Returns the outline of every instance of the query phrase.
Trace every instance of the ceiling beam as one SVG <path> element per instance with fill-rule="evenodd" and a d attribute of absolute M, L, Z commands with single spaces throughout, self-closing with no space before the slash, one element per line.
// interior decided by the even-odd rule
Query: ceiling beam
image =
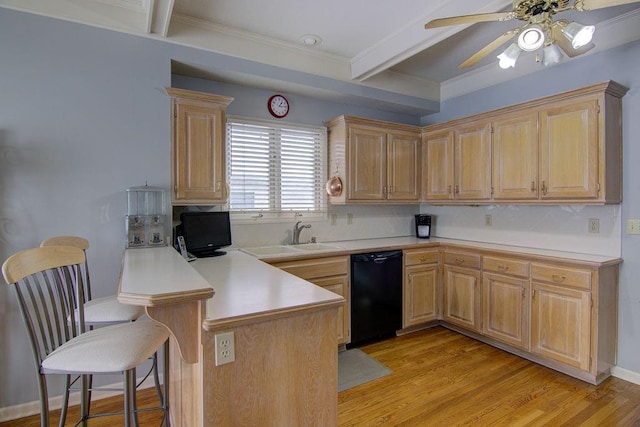
<path fill-rule="evenodd" d="M 470 2 L 466 0 L 451 0 L 442 5 L 441 1 L 436 3 L 442 7 L 429 9 L 421 16 L 376 44 L 352 58 L 351 63 L 351 78 L 357 80 L 365 80 L 382 72 L 466 28 L 472 24 L 453 26 L 449 27 L 425 30 L 424 25 L 432 19 L 454 16 L 481 13 L 497 12 L 512 4 L 512 0 L 494 0 L 487 2 Z M 483 7 L 477 8 L 478 3 L 483 3 Z"/>

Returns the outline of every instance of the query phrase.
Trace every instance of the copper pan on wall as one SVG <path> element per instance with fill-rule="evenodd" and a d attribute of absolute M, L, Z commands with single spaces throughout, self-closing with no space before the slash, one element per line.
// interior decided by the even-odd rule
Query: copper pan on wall
<path fill-rule="evenodd" d="M 333 197 L 337 197 L 341 195 L 343 189 L 343 185 L 341 180 L 338 176 L 334 176 L 328 180 L 325 187 L 328 195 Z"/>

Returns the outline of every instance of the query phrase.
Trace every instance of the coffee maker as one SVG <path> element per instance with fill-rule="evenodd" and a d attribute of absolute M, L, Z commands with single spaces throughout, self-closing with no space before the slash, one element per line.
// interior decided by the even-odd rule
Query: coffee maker
<path fill-rule="evenodd" d="M 415 214 L 415 223 L 416 237 L 421 238 L 428 239 L 430 236 L 431 227 L 432 219 L 431 215 L 421 214 Z"/>

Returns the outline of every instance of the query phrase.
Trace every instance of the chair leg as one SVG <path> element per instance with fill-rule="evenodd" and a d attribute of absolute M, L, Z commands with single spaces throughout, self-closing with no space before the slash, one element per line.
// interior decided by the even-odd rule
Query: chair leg
<path fill-rule="evenodd" d="M 80 399 L 81 405 L 81 421 L 83 427 L 87 425 L 89 414 L 88 408 L 89 406 L 89 393 L 88 388 L 89 390 L 90 375 L 81 375 L 81 394 Z"/>
<path fill-rule="evenodd" d="M 164 400 L 163 395 L 160 384 L 158 373 L 159 372 L 158 367 L 158 352 L 155 352 L 153 356 L 152 355 L 153 364 L 152 366 L 153 370 L 154 382 L 156 393 L 160 402 L 161 406 L 164 406 Z"/>
<path fill-rule="evenodd" d="M 132 376 L 132 370 L 127 370 L 129 371 L 124 372 L 124 391 L 123 395 L 124 399 L 124 427 L 130 427 L 131 425 L 133 409 L 133 403 L 131 399 L 132 395 L 132 390 L 135 390 L 136 385 L 135 380 Z"/>
<path fill-rule="evenodd" d="M 41 427 L 50 427 L 49 422 L 48 394 L 47 391 L 46 378 L 44 374 L 39 374 L 38 376 L 39 394 L 40 398 L 41 414 Z"/>
<path fill-rule="evenodd" d="M 62 427 L 65 425 L 68 408 L 69 397 L 70 389 L 69 391 L 71 380 L 71 375 L 65 375 L 64 391 L 61 409 L 60 417 L 59 422 L 59 426 Z"/>
<path fill-rule="evenodd" d="M 163 427 L 170 427 L 169 414 L 169 349 L 169 340 L 166 340 L 163 347 L 163 376 L 164 394 L 164 398 L 162 402 L 163 414 Z"/>

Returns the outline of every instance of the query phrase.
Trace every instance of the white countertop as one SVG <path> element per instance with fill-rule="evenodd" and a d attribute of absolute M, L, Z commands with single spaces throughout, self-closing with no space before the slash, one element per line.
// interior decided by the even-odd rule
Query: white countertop
<path fill-rule="evenodd" d="M 260 261 L 256 258 L 236 250 L 229 250 L 226 255 L 210 258 L 203 258 L 190 263 L 214 288 L 216 295 L 206 303 L 206 319 L 204 323 L 204 329 L 217 328 L 268 316 L 272 317 L 298 310 L 306 310 L 312 307 L 322 307 L 329 305 L 344 304 L 344 298 L 336 294 Z"/>
<path fill-rule="evenodd" d="M 428 239 L 423 239 L 411 236 L 382 238 L 345 241 L 321 242 L 332 246 L 336 249 L 330 249 L 305 253 L 287 253 L 275 255 L 267 255 L 256 257 L 262 260 L 275 261 L 275 260 L 300 258 L 318 255 L 318 256 L 346 254 L 361 252 L 400 249 L 407 249 L 432 246 L 442 244 L 453 245 L 460 248 L 469 248 L 500 252 L 507 252 L 517 255 L 521 254 L 550 259 L 557 259 L 599 264 L 620 263 L 621 259 L 617 257 L 533 248 L 511 245 L 499 244 L 433 237 Z"/>

